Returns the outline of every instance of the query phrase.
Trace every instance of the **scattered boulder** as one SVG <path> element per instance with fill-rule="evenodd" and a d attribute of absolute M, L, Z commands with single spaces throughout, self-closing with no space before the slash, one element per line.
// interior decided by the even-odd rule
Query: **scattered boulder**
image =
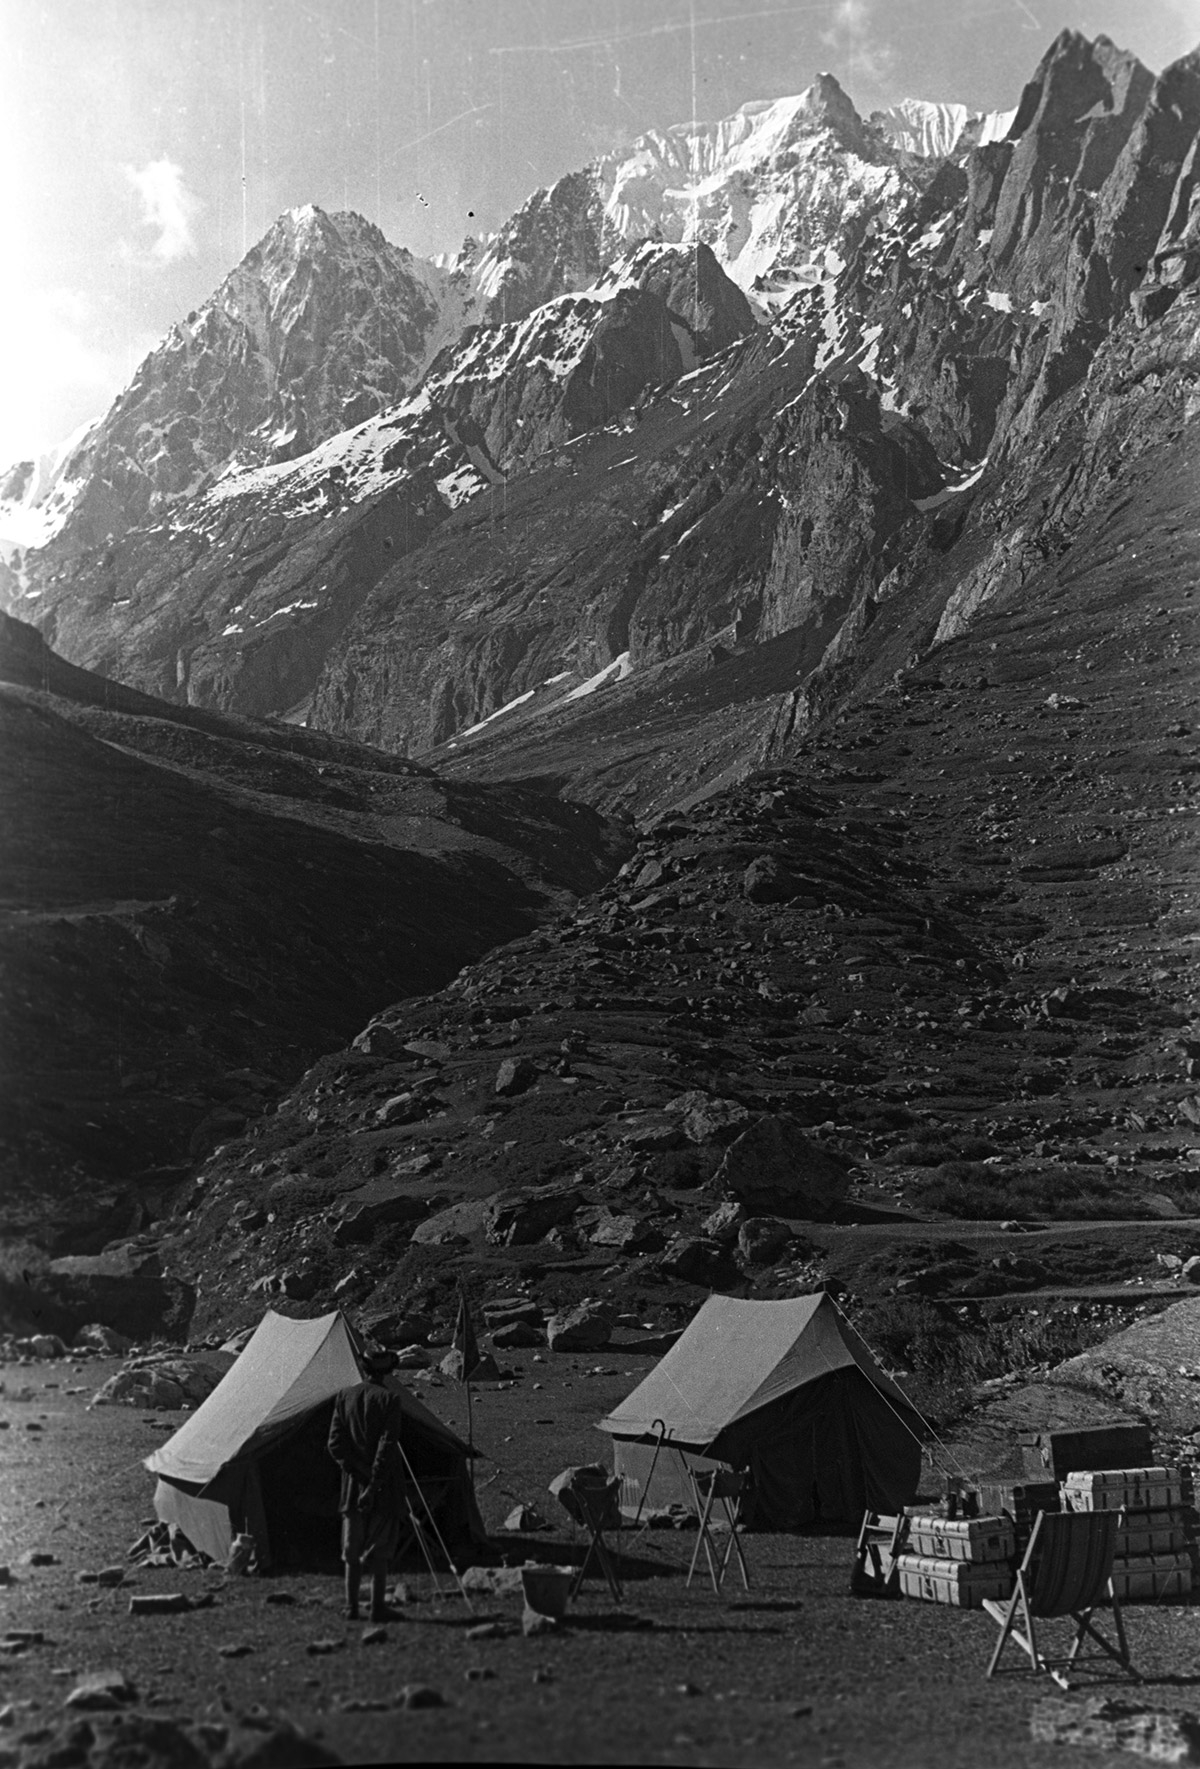
<path fill-rule="evenodd" d="M 373 1182 L 350 1194 L 343 1201 L 343 1214 L 333 1236 L 337 1246 L 370 1240 L 379 1228 L 396 1223 L 419 1222 L 430 1215 L 430 1203 L 404 1190 L 403 1183 L 391 1178 Z"/>
<path fill-rule="evenodd" d="M 796 1119 L 786 1114 L 763 1114 L 729 1146 L 714 1179 L 724 1191 L 755 1214 L 782 1213 L 792 1216 L 817 1217 L 827 1214 L 846 1194 L 848 1162 L 826 1150 L 808 1137 Z"/>
<path fill-rule="evenodd" d="M 499 1066 L 494 1085 L 494 1092 L 501 1097 L 512 1097 L 525 1092 L 537 1081 L 539 1070 L 527 1057 L 506 1058 Z"/>
<path fill-rule="evenodd" d="M 105 1711 L 116 1709 L 137 1699 L 137 1689 L 122 1671 L 112 1669 L 87 1673 L 65 1698 L 64 1705 L 74 1709 Z"/>
<path fill-rule="evenodd" d="M 737 1237 L 739 1252 L 748 1263 L 759 1265 L 771 1264 L 779 1257 L 792 1239 L 792 1232 L 788 1224 L 775 1217 L 749 1217 L 739 1225 Z"/>
<path fill-rule="evenodd" d="M 700 1285 L 714 1285 L 728 1278 L 731 1268 L 726 1248 L 712 1241 L 685 1235 L 672 1240 L 657 1262 L 658 1270 L 665 1276 Z"/>
<path fill-rule="evenodd" d="M 665 1236 L 660 1228 L 645 1219 L 632 1214 L 619 1214 L 605 1211 L 588 1236 L 593 1245 L 615 1248 L 619 1252 L 654 1252 L 665 1246 Z"/>
<path fill-rule="evenodd" d="M 746 1219 L 746 1212 L 743 1206 L 735 1200 L 727 1200 L 718 1206 L 701 1224 L 701 1233 L 707 1239 L 722 1245 L 729 1244 L 737 1239 L 742 1224 Z"/>
<path fill-rule="evenodd" d="M 438 1367 L 442 1374 L 456 1381 L 470 1380 L 478 1382 L 504 1380 L 504 1375 L 492 1356 L 486 1353 L 479 1357 L 468 1371 L 465 1366 L 464 1356 L 460 1349 L 454 1348 L 443 1357 Z"/>
<path fill-rule="evenodd" d="M 378 1058 L 403 1058 L 405 1037 L 403 1031 L 384 1021 L 372 1021 L 352 1040 L 352 1048 L 367 1055 Z"/>
<path fill-rule="evenodd" d="M 492 1333 L 493 1346 L 500 1350 L 530 1349 L 546 1343 L 545 1333 L 521 1320 L 516 1320 L 496 1328 Z"/>
<path fill-rule="evenodd" d="M 545 1316 L 541 1306 L 532 1300 L 484 1304 L 483 1313 L 487 1325 L 493 1329 L 519 1322 L 535 1328 L 544 1325 Z"/>
<path fill-rule="evenodd" d="M 679 1120 L 662 1110 L 652 1109 L 641 1109 L 618 1114 L 608 1125 L 609 1133 L 634 1149 L 649 1153 L 666 1152 L 683 1147 L 686 1139 Z"/>
<path fill-rule="evenodd" d="M 93 1398 L 91 1405 L 124 1404 L 154 1410 L 178 1410 L 187 1405 L 198 1405 L 215 1389 L 235 1360 L 233 1354 L 223 1351 L 213 1351 L 182 1357 L 168 1355 L 158 1359 L 127 1364 L 104 1384 Z"/>
<path fill-rule="evenodd" d="M 363 1317 L 363 1331 L 382 1345 L 402 1345 L 411 1346 L 425 1341 L 434 1330 L 433 1318 L 425 1314 L 408 1310 L 394 1310 L 388 1313 Z"/>
<path fill-rule="evenodd" d="M 568 1311 L 552 1316 L 547 1325 L 547 1344 L 552 1351 L 589 1350 L 601 1349 L 609 1344 L 617 1312 L 606 1302 L 598 1300 L 586 1300 Z"/>
<path fill-rule="evenodd" d="M 488 1205 L 484 1219 L 487 1239 L 495 1245 L 528 1245 L 538 1241 L 550 1230 L 570 1220 L 579 1208 L 579 1196 L 576 1188 L 557 1187 L 544 1190 L 523 1190 L 501 1194 Z"/>
<path fill-rule="evenodd" d="M 1200 1285 L 1200 1255 L 1193 1255 L 1181 1264 L 1179 1274 L 1183 1280 L 1194 1285 Z"/>
<path fill-rule="evenodd" d="M 677 1117 L 686 1138 L 695 1144 L 728 1143 L 748 1127 L 752 1119 L 751 1111 L 738 1101 L 709 1095 L 699 1091 L 690 1091 L 668 1102 L 664 1109 L 667 1114 Z"/>
<path fill-rule="evenodd" d="M 747 901 L 758 904 L 779 904 L 789 902 L 799 893 L 801 886 L 788 869 L 773 855 L 763 854 L 751 861 L 743 876 L 742 893 Z"/>
<path fill-rule="evenodd" d="M 440 1211 L 417 1225 L 412 1234 L 412 1243 L 420 1245 L 445 1245 L 467 1240 L 483 1231 L 490 1201 L 479 1199 L 469 1199 Z"/>
<path fill-rule="evenodd" d="M 134 1341 L 103 1323 L 90 1323 L 79 1329 L 74 1338 L 74 1345 L 79 1348 L 89 1348 L 111 1356 L 130 1350 Z"/>

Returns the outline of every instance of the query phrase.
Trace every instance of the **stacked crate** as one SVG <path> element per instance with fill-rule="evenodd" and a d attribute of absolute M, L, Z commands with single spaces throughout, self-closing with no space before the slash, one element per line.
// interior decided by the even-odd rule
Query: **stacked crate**
<path fill-rule="evenodd" d="M 997 1516 L 950 1519 L 936 1514 L 910 1515 L 903 1551 L 895 1559 L 900 1592 L 906 1596 L 968 1608 L 979 1608 L 985 1599 L 1005 1599 L 1011 1594 L 1013 1583 L 1011 1563 L 1016 1547 L 1013 1526 L 1008 1518 Z"/>
<path fill-rule="evenodd" d="M 981 1480 L 974 1487 L 975 1504 L 980 1513 L 1007 1516 L 1012 1521 L 1017 1556 L 1022 1558 L 1039 1511 L 1058 1512 L 1061 1505 L 1059 1487 L 1055 1481 L 1002 1482 Z"/>
<path fill-rule="evenodd" d="M 1193 1534 L 1190 1482 L 1178 1468 L 1141 1467 L 1129 1469 L 1069 1472 L 1061 1487 L 1063 1507 L 1072 1510 L 1123 1510 L 1125 1514 L 1119 1528 L 1113 1566 L 1113 1591 L 1121 1602 L 1187 1596 L 1193 1585 L 1191 1538 Z"/>

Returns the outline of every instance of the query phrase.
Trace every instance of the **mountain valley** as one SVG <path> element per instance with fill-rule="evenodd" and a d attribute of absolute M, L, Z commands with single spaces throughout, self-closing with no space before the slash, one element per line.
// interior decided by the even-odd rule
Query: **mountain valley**
<path fill-rule="evenodd" d="M 6 1232 L 55 1253 L 143 1233 L 195 1293 L 194 1336 L 245 1325 L 266 1300 L 310 1312 L 340 1302 L 378 1325 L 446 1316 L 456 1284 L 561 1306 L 591 1295 L 670 1323 L 713 1288 L 776 1296 L 827 1283 L 871 1317 L 897 1363 L 945 1327 L 1018 1317 L 1031 1291 L 1166 1281 L 1155 1254 L 1191 1254 L 1200 1210 L 1196 680 L 1200 539 L 1200 51 L 1156 77 L 1111 42 L 1063 33 L 1008 114 L 913 106 L 864 120 L 829 75 L 798 97 L 641 141 L 533 196 L 501 233 L 441 267 L 414 260 L 359 217 L 294 210 L 160 349 L 32 503 L 33 474 L 11 476 L 3 575 L 11 803 L 7 955 L 18 1100 Z M 1003 1222 L 1043 1224 L 1032 1261 Z"/>

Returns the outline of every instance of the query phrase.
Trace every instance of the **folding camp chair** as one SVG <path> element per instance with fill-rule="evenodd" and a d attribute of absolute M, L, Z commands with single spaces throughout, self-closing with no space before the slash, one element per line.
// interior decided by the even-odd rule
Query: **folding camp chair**
<path fill-rule="evenodd" d="M 606 1528 L 620 1526 L 620 1514 L 616 1506 L 616 1494 L 620 1490 L 615 1480 L 602 1487 L 591 1488 L 580 1486 L 574 1487 L 572 1495 L 578 1507 L 578 1519 L 589 1529 L 589 1543 L 582 1565 L 570 1589 L 571 1601 L 577 1597 L 593 1559 L 603 1572 L 614 1600 L 619 1604 L 624 1599 L 613 1556 L 606 1543 L 604 1533 Z"/>
<path fill-rule="evenodd" d="M 699 1519 L 698 1533 L 685 1587 L 689 1587 L 696 1570 L 701 1550 L 705 1553 L 714 1592 L 720 1593 L 732 1554 L 736 1553 L 745 1589 L 750 1588 L 747 1568 L 739 1537 L 740 1512 L 746 1485 L 746 1474 L 729 1469 L 695 1470 L 688 1468 Z M 714 1510 L 718 1502 L 723 1507 L 729 1538 L 722 1551 L 713 1539 Z"/>
<path fill-rule="evenodd" d="M 1111 1574 L 1117 1535 L 1124 1513 L 1119 1511 L 1038 1513 L 1017 1577 L 1013 1597 L 1006 1603 L 986 1599 L 982 1605 L 1002 1629 L 986 1675 L 991 1676 L 1010 1637 L 1028 1655 L 1034 1672 L 1045 1671 L 1063 1688 L 1069 1688 L 1068 1674 L 1077 1662 L 1085 1634 L 1136 1679 L 1129 1655 L 1120 1604 L 1113 1591 Z M 1033 1620 L 1069 1615 L 1077 1626 L 1067 1655 L 1050 1658 L 1038 1649 Z M 1098 1631 L 1091 1618 L 1098 1605 L 1111 1603 L 1117 1645 Z M 1018 1631 L 1017 1620 L 1024 1620 L 1025 1634 Z M 1087 1662 L 1094 1662 L 1101 1655 L 1092 1653 Z"/>
<path fill-rule="evenodd" d="M 889 1515 L 868 1510 L 864 1515 L 857 1542 L 855 1560 L 851 1575 L 850 1588 L 852 1595 L 886 1597 L 899 1595 L 896 1562 L 908 1535 L 909 1519 L 905 1514 Z"/>

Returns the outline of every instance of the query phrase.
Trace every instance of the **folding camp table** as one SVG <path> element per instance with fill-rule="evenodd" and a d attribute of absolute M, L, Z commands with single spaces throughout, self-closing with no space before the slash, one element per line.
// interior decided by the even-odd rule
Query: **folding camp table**
<path fill-rule="evenodd" d="M 739 1537 L 740 1512 L 746 1485 L 746 1476 L 742 1472 L 720 1468 L 697 1470 L 688 1468 L 699 1519 L 698 1533 L 686 1583 L 689 1587 L 703 1548 L 714 1590 L 719 1596 L 732 1555 L 736 1554 L 745 1589 L 750 1589 L 748 1572 Z M 729 1538 L 721 1551 L 713 1538 L 714 1510 L 718 1502 L 723 1509 Z"/>
<path fill-rule="evenodd" d="M 590 1488 L 581 1486 L 572 1489 L 572 1497 L 578 1508 L 578 1518 L 589 1530 L 589 1542 L 583 1562 L 570 1590 L 571 1601 L 577 1597 L 593 1559 L 603 1572 L 613 1599 L 618 1603 L 623 1602 L 623 1593 L 617 1574 L 613 1556 L 605 1540 L 605 1529 L 615 1526 L 619 1528 L 620 1514 L 615 1508 L 614 1494 L 617 1482 L 611 1482 L 603 1487 Z"/>

